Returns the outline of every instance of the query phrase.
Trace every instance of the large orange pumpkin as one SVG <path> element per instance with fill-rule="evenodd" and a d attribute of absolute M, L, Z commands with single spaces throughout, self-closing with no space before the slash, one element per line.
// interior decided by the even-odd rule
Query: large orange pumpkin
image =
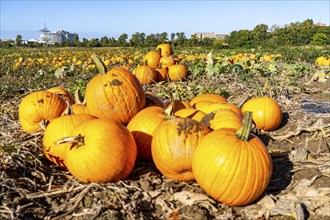
<path fill-rule="evenodd" d="M 172 119 L 166 120 L 159 125 L 154 132 L 151 145 L 152 155 L 153 160 L 158 170 L 165 176 L 170 179 L 182 181 L 194 181 L 194 176 L 192 172 L 192 156 L 199 143 L 205 135 L 209 133 L 209 129 L 193 119 L 189 118 L 174 118 Z"/>
<path fill-rule="evenodd" d="M 72 114 L 64 115 L 53 120 L 49 124 L 46 128 L 43 137 L 43 152 L 47 159 L 59 166 L 66 169 L 64 162 L 64 153 L 65 151 L 64 146 L 58 146 L 54 143 L 62 138 L 69 136 L 73 130 L 80 125 L 92 119 L 96 119 L 96 117 L 86 113 L 82 113 L 78 114 Z"/>
<path fill-rule="evenodd" d="M 120 123 L 114 121 L 98 119 L 93 119 L 79 126 L 71 133 L 70 137 L 61 140 L 56 143 L 65 147 L 64 162 L 71 174 L 81 181 L 86 183 L 91 182 L 101 183 L 104 182 L 115 182 L 126 178 L 131 172 L 135 164 L 137 151 L 135 142 L 133 136 L 125 126 Z"/>
<path fill-rule="evenodd" d="M 101 119 L 108 119 L 120 122 L 124 124 L 129 122 L 134 115 L 142 109 L 144 108 L 145 102 L 145 94 L 142 86 L 138 79 L 128 70 L 120 67 L 114 67 L 105 74 L 99 74 L 94 77 L 88 82 L 85 95 L 88 111 L 90 113 Z"/>
<path fill-rule="evenodd" d="M 60 116 L 64 111 L 67 107 L 67 103 L 59 96 L 54 93 L 45 91 L 38 91 L 29 94 L 23 98 L 19 106 L 19 120 L 21 124 L 23 130 L 27 132 L 36 132 L 45 129 L 49 122 L 54 119 Z"/>
<path fill-rule="evenodd" d="M 259 97 L 251 98 L 243 104 L 242 109 L 243 112 L 247 111 L 251 111 L 253 115 L 252 116 L 253 122 L 255 123 L 256 127 L 263 130 L 268 131 L 274 130 L 279 127 L 282 121 L 282 112 L 277 102 L 273 99 L 270 97 L 263 96 Z"/>
<path fill-rule="evenodd" d="M 251 112 L 245 112 L 242 127 L 238 130 L 225 128 L 213 131 L 203 138 L 196 149 L 193 156 L 192 163 L 192 167 L 193 173 L 197 182 L 203 190 L 216 200 L 222 203 L 232 206 L 244 206 L 258 199 L 265 190 L 272 176 L 272 160 L 264 144 L 257 136 L 250 134 L 251 123 Z"/>

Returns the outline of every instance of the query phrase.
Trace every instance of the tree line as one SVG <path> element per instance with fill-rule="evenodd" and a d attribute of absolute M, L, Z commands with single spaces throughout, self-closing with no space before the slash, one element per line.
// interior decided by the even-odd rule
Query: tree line
<path fill-rule="evenodd" d="M 267 47 L 289 46 L 316 45 L 330 45 L 330 26 L 320 26 L 319 24 L 315 24 L 312 19 L 308 19 L 302 22 L 293 22 L 284 26 L 274 25 L 270 27 L 264 24 L 260 24 L 256 26 L 251 30 L 244 29 L 244 30 L 233 31 L 224 39 L 207 38 L 199 39 L 193 36 L 187 38 L 184 32 L 171 33 L 170 35 L 166 32 L 146 35 L 144 32 L 136 32 L 129 38 L 128 34 L 124 33 L 117 38 L 104 36 L 100 38 L 95 38 L 89 39 L 83 38 L 81 41 L 77 35 L 72 42 L 67 41 L 60 44 L 56 43 L 48 46 L 57 47 L 69 46 L 67 47 L 154 47 L 161 43 L 170 42 L 175 46 L 188 47 L 211 47 L 219 49 L 224 48 L 244 48 Z M 33 42 L 29 42 L 26 44 L 22 44 L 22 35 L 17 35 L 16 40 L 11 42 L 4 42 L 11 46 L 21 46 L 34 47 L 45 46 L 44 44 Z M 1 47 L 6 47 L 3 41 L 1 41 Z"/>

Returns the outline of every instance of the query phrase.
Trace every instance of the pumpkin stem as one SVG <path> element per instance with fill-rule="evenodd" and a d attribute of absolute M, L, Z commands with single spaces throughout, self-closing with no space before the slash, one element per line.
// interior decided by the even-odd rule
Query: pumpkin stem
<path fill-rule="evenodd" d="M 74 96 L 75 98 L 75 103 L 81 104 L 84 105 L 86 104 L 86 100 L 85 99 L 82 101 L 81 102 L 82 98 L 82 97 L 80 93 L 80 89 L 77 89 L 75 92 Z"/>
<path fill-rule="evenodd" d="M 169 105 L 165 108 L 164 112 L 166 115 L 167 116 L 173 116 L 173 112 L 175 107 L 175 103 L 174 98 L 172 94 L 173 93 L 169 93 L 170 99 L 170 101 Z"/>
<path fill-rule="evenodd" d="M 236 136 L 240 139 L 244 141 L 248 141 L 250 133 L 250 132 L 252 125 L 252 112 L 247 111 L 243 113 L 243 118 L 242 125 L 236 132 Z"/>
<path fill-rule="evenodd" d="M 73 113 L 72 109 L 72 105 L 70 104 L 69 100 L 65 100 L 66 104 L 67 102 L 67 107 L 62 114 L 63 115 L 72 115 Z"/>
<path fill-rule="evenodd" d="M 84 145 L 84 136 L 83 136 L 79 134 L 78 136 L 73 136 L 65 137 L 59 140 L 54 143 L 57 147 L 58 146 L 61 144 L 67 143 L 71 143 L 70 151 L 73 147 L 79 147 L 83 145 Z"/>
<path fill-rule="evenodd" d="M 104 75 L 106 72 L 106 67 L 104 63 L 98 58 L 96 54 L 92 54 L 91 57 L 95 63 L 98 69 L 100 74 Z"/>
<path fill-rule="evenodd" d="M 49 123 L 49 121 L 45 119 L 42 119 L 39 123 L 40 126 L 44 131 Z"/>
<path fill-rule="evenodd" d="M 257 83 L 253 82 L 253 86 L 256 88 L 257 92 L 257 96 L 259 97 L 263 96 L 263 93 L 260 87 Z"/>

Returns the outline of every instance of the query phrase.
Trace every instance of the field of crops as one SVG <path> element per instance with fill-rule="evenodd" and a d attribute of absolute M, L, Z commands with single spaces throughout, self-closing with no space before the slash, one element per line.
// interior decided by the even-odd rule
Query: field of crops
<path fill-rule="evenodd" d="M 330 54 L 329 47 L 309 47 L 307 48 L 281 48 L 274 50 L 259 49 L 247 50 L 216 50 L 201 48 L 173 48 L 172 58 L 174 63 L 186 67 L 187 74 L 185 78 L 160 77 L 160 71 L 149 83 L 141 83 L 144 94 L 152 94 L 159 98 L 165 109 L 172 96 L 179 107 L 190 102 L 196 97 L 203 94 L 218 94 L 240 109 L 251 98 L 261 96 L 271 97 L 280 106 L 282 118 L 279 126 L 272 130 L 260 129 L 254 124 L 251 130 L 265 145 L 272 159 L 272 174 L 268 186 L 258 199 L 248 204 L 240 206 L 231 206 L 218 201 L 205 192 L 196 181 L 180 181 L 169 178 L 160 171 L 152 160 L 137 159 L 128 177 L 112 183 L 85 183 L 71 174 L 68 170 L 49 160 L 45 155 L 43 147 L 44 131 L 28 132 L 23 129 L 19 117 L 19 106 L 23 99 L 31 93 L 56 87 L 63 87 L 73 95 L 78 93 L 81 101 L 85 98 L 87 84 L 100 72 L 100 66 L 93 57 L 98 57 L 105 71 L 118 67 L 123 67 L 130 72 L 135 73 L 137 67 L 150 64 L 151 61 L 145 62 L 145 55 L 157 48 L 40 48 L 36 49 L 16 48 L 1 50 L 0 65 L 0 114 L 0 219 L 7 219 L 300 219 L 330 219 Z M 154 98 L 146 101 L 148 105 L 158 105 Z M 249 172 L 252 168 L 248 166 L 243 168 L 243 172 Z M 164 67 L 169 61 L 163 61 L 162 65 L 154 68 Z M 241 192 L 242 188 L 236 188 L 235 192 Z"/>

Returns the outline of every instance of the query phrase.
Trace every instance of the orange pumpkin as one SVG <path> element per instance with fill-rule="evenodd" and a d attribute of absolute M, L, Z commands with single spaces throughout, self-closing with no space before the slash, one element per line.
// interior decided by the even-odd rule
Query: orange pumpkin
<path fill-rule="evenodd" d="M 253 115 L 252 116 L 253 122 L 255 123 L 256 127 L 263 130 L 268 131 L 274 130 L 279 127 L 282 121 L 282 112 L 279 105 L 278 104 L 275 100 L 269 97 L 263 96 L 262 97 L 258 97 L 252 98 L 247 101 L 243 104 L 242 109 L 243 112 L 247 111 L 251 111 Z"/>
<path fill-rule="evenodd" d="M 187 78 L 188 74 L 186 67 L 184 64 L 174 64 L 169 67 L 168 74 L 171 81 L 176 81 L 185 80 Z"/>
<path fill-rule="evenodd" d="M 142 86 L 138 79 L 128 70 L 120 67 L 116 67 L 109 70 L 106 74 L 102 74 L 104 70 L 99 74 L 93 77 L 87 84 L 85 97 L 89 113 L 94 115 L 99 118 L 104 119 L 108 119 L 120 122 L 124 124 L 128 123 L 135 114 L 145 107 L 145 94 Z M 101 66 L 99 69 L 102 70 Z"/>
<path fill-rule="evenodd" d="M 201 111 L 198 110 L 193 108 L 183 108 L 185 109 L 181 109 L 175 112 L 174 111 L 174 116 L 180 117 L 183 118 L 191 118 L 199 122 L 201 122 L 203 118 L 206 114 Z"/>
<path fill-rule="evenodd" d="M 216 102 L 221 103 L 225 102 L 226 103 L 228 102 L 226 98 L 220 95 L 216 94 L 200 94 L 200 95 L 193 97 L 189 103 L 191 106 L 195 107 L 195 104 L 198 102 L 203 101 Z"/>
<path fill-rule="evenodd" d="M 131 172 L 135 164 L 137 151 L 135 142 L 133 136 L 125 126 L 120 123 L 114 121 L 98 119 L 93 119 L 79 126 L 71 133 L 70 137 L 64 138 L 57 142 L 61 147 L 62 143 L 65 150 L 64 162 L 71 174 L 81 181 L 86 183 L 91 182 L 101 183 L 110 182 L 115 182 L 126 178 Z"/>
<path fill-rule="evenodd" d="M 216 102 L 200 101 L 195 104 L 195 108 L 207 114 L 208 114 L 217 110 L 224 109 L 228 109 L 233 111 L 240 115 L 243 115 L 241 110 L 236 104 L 232 103 L 220 103 Z"/>
<path fill-rule="evenodd" d="M 70 114 L 64 115 L 53 120 L 49 124 L 46 128 L 43 137 L 43 152 L 47 159 L 59 166 L 66 169 L 64 162 L 64 153 L 65 151 L 64 146 L 55 146 L 55 142 L 62 138 L 69 136 L 74 129 L 80 125 L 88 121 L 96 118 L 96 117 L 86 113 L 79 114 Z"/>
<path fill-rule="evenodd" d="M 192 163 L 192 169 L 196 180 L 202 189 L 214 199 L 224 204 L 232 206 L 243 206 L 249 204 L 259 198 L 268 185 L 272 175 L 272 160 L 264 144 L 257 136 L 250 134 L 251 122 L 251 113 L 245 111 L 242 126 L 239 130 L 225 128 L 213 131 L 203 138 L 196 149 L 193 156 Z"/>
<path fill-rule="evenodd" d="M 151 151 L 151 142 L 153 134 L 156 128 L 164 121 L 166 117 L 171 115 L 173 111 L 173 100 L 171 99 L 172 103 L 164 109 L 164 107 L 152 106 L 145 108 L 135 115 L 127 125 L 127 127 L 131 133 L 132 133 L 137 145 L 137 157 L 142 160 L 150 161 L 152 160 Z"/>
<path fill-rule="evenodd" d="M 25 132 L 36 132 L 45 129 L 49 122 L 56 118 L 60 116 L 67 107 L 67 103 L 59 96 L 54 93 L 45 91 L 38 91 L 29 94 L 23 98 L 19 106 L 19 120 L 21 124 L 22 128 Z"/>
<path fill-rule="evenodd" d="M 142 60 L 142 63 L 147 65 L 148 66 L 152 68 L 156 67 L 160 64 L 159 63 L 161 57 L 160 53 L 159 53 L 156 51 L 151 51 L 147 52 L 147 54 L 145 54 Z"/>
<path fill-rule="evenodd" d="M 137 78 L 140 82 L 142 84 L 152 84 L 156 82 L 157 80 L 157 75 L 158 75 L 156 71 L 152 68 L 148 66 L 144 66 L 140 65 L 141 66 L 137 66 L 132 72 Z"/>
<path fill-rule="evenodd" d="M 156 68 L 155 69 L 155 70 L 157 74 L 157 80 L 158 82 L 165 81 L 168 79 L 168 70 L 166 68 L 162 68 L 158 67 Z"/>
<path fill-rule="evenodd" d="M 72 105 L 71 106 L 72 111 L 74 114 L 83 113 L 88 113 L 88 111 L 85 100 L 81 101 L 82 97 L 81 99 L 80 94 L 79 88 L 78 90 L 76 90 L 75 94 L 74 98 L 75 96 L 75 103 Z"/>
<path fill-rule="evenodd" d="M 175 60 L 174 60 L 173 56 L 169 55 L 171 56 L 163 56 L 160 58 L 159 65 L 162 68 L 168 68 L 174 64 L 175 64 Z"/>
<path fill-rule="evenodd" d="M 199 143 L 205 135 L 209 133 L 209 129 L 193 119 L 189 118 L 174 118 L 172 119 L 166 120 L 160 124 L 154 132 L 151 145 L 152 155 L 153 160 L 158 170 L 165 176 L 170 179 L 182 181 L 194 181 L 194 176 L 192 172 L 192 157 L 195 150 Z"/>
<path fill-rule="evenodd" d="M 65 100 L 69 101 L 69 102 L 72 106 L 75 102 L 75 99 L 71 93 L 66 89 L 62 87 L 53 87 L 49 89 L 46 91 L 54 93 L 58 95 L 64 99 Z"/>
<path fill-rule="evenodd" d="M 221 109 L 210 113 L 204 116 L 201 122 L 206 126 L 212 129 L 213 130 L 217 130 L 223 128 L 232 128 L 236 130 L 237 130 L 241 127 L 242 123 L 242 116 L 237 113 L 229 109 Z"/>
<path fill-rule="evenodd" d="M 165 56 L 169 56 L 173 54 L 172 47 L 170 43 L 162 43 L 164 44 L 160 44 L 156 47 L 156 51 L 160 51 L 160 53 L 162 57 Z"/>

